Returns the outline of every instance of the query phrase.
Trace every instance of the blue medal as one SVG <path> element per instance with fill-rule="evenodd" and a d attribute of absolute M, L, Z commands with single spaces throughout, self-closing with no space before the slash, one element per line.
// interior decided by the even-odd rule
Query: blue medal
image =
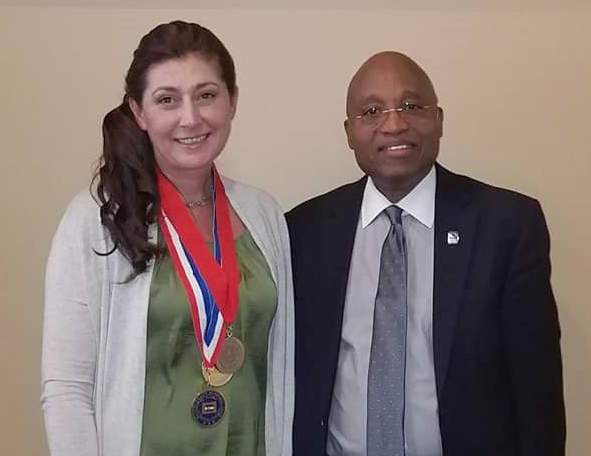
<path fill-rule="evenodd" d="M 193 419 L 199 424 L 203 426 L 211 426 L 217 424 L 224 416 L 226 406 L 224 397 L 220 392 L 213 390 L 205 390 L 196 396 L 191 407 L 191 414 Z"/>

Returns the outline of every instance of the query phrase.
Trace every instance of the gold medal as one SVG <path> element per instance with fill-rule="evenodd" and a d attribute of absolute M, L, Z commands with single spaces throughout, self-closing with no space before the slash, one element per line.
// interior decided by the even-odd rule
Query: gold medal
<path fill-rule="evenodd" d="M 219 371 L 216 367 L 207 368 L 202 364 L 202 375 L 204 379 L 207 384 L 215 387 L 219 387 L 224 385 L 228 383 L 232 377 L 232 373 L 223 373 Z"/>
<path fill-rule="evenodd" d="M 218 371 L 225 374 L 232 374 L 238 371 L 243 365 L 245 357 L 245 349 L 243 343 L 237 338 L 232 336 L 226 338 L 223 343 L 216 365 Z"/>

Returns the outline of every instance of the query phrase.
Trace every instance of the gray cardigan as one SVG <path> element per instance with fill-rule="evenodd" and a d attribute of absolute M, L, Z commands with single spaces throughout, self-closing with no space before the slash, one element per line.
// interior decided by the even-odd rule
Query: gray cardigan
<path fill-rule="evenodd" d="M 138 456 L 140 451 L 144 396 L 147 314 L 150 287 L 154 261 L 150 262 L 147 271 L 128 283 L 122 283 L 131 271 L 130 263 L 117 251 L 107 256 L 99 256 L 95 252 L 109 252 L 113 245 L 100 220 L 98 206 L 87 191 L 80 194 L 70 203 L 54 237 L 46 272 L 42 367 L 42 406 L 51 456 Z M 230 203 L 253 237 L 269 264 L 278 291 L 278 306 L 270 329 L 265 422 L 266 455 L 271 456 L 290 456 L 292 452 L 292 425 L 294 402 L 294 309 L 288 234 L 282 211 L 274 200 L 263 191 L 223 178 Z M 151 226 L 150 237 L 156 239 L 157 227 Z"/>

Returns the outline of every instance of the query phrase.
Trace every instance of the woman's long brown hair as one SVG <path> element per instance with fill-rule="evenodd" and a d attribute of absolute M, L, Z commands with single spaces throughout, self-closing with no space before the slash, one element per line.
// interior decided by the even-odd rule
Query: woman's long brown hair
<path fill-rule="evenodd" d="M 233 59 L 221 41 L 209 30 L 197 24 L 179 21 L 159 25 L 142 38 L 136 50 L 125 80 L 125 94 L 120 105 L 106 114 L 103 121 L 103 152 L 93 179 L 96 184 L 96 197 L 100 205 L 100 220 L 110 234 L 114 247 L 111 251 L 96 253 L 102 255 L 109 255 L 118 249 L 130 262 L 134 270 L 128 280 L 132 279 L 146 270 L 149 260 L 158 253 L 157 240 L 148 238 L 148 229 L 156 220 L 156 215 L 160 204 L 156 180 L 156 166 L 152 144 L 146 132 L 140 129 L 129 106 L 130 98 L 141 106 L 148 71 L 153 65 L 175 59 L 180 59 L 194 53 L 216 62 L 219 67 L 220 75 L 232 97 L 236 91 L 236 79 Z"/>

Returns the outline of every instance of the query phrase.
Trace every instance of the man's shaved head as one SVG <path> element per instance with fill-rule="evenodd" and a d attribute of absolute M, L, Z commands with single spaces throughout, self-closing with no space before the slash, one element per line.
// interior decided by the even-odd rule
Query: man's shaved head
<path fill-rule="evenodd" d="M 364 80 L 368 74 L 372 74 L 376 72 L 380 73 L 387 72 L 406 73 L 414 75 L 418 80 L 420 84 L 424 86 L 424 92 L 427 97 L 432 98 L 432 104 L 437 104 L 437 97 L 432 82 L 426 73 L 416 62 L 406 55 L 402 53 L 394 51 L 383 51 L 372 56 L 363 63 L 354 75 L 348 87 L 347 96 L 347 116 L 355 114 L 351 111 L 354 98 L 358 95 L 357 90 L 360 82 Z"/>

